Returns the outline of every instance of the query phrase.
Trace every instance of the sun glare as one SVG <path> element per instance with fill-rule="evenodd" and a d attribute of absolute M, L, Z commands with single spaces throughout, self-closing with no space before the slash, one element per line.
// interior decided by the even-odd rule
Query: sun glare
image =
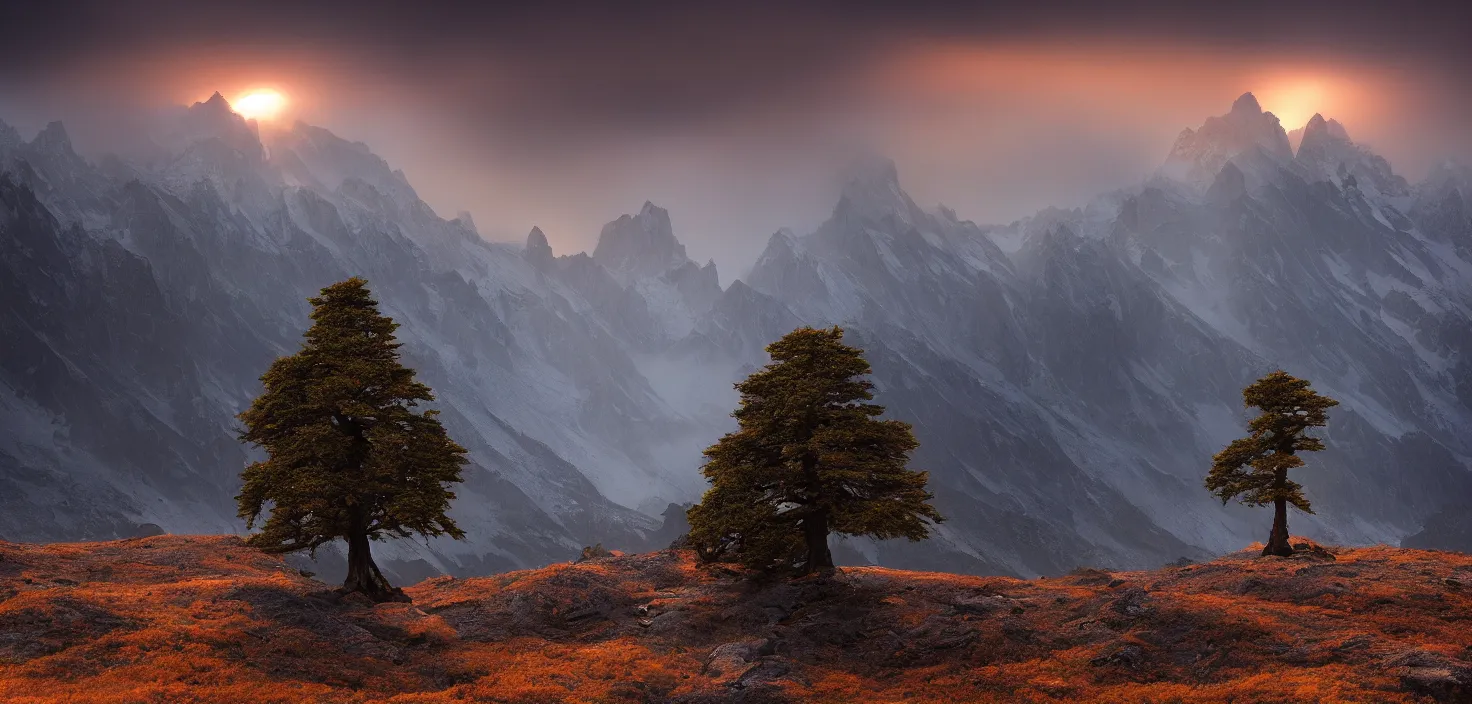
<path fill-rule="evenodd" d="M 246 119 L 265 120 L 273 119 L 280 113 L 287 103 L 286 97 L 280 92 L 273 90 L 257 90 L 245 94 L 232 101 L 233 110 Z"/>
<path fill-rule="evenodd" d="M 1324 109 L 1323 103 L 1326 97 L 1324 87 L 1316 82 L 1302 82 L 1270 87 L 1259 93 L 1259 99 L 1264 110 L 1270 111 L 1278 117 L 1285 130 L 1291 130 L 1303 127 L 1314 114 Z"/>

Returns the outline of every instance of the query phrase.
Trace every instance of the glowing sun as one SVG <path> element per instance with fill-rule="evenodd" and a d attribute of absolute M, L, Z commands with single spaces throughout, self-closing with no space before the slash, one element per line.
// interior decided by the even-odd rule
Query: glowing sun
<path fill-rule="evenodd" d="M 286 96 L 278 91 L 272 90 L 254 90 L 239 97 L 231 103 L 234 111 L 246 119 L 267 120 L 273 119 L 280 113 L 287 103 Z"/>
<path fill-rule="evenodd" d="M 1323 109 L 1323 104 L 1327 96 L 1323 86 L 1319 82 L 1302 81 L 1271 86 L 1258 94 L 1264 109 L 1274 113 L 1279 119 L 1285 129 L 1290 130 L 1304 126 L 1311 116 Z"/>

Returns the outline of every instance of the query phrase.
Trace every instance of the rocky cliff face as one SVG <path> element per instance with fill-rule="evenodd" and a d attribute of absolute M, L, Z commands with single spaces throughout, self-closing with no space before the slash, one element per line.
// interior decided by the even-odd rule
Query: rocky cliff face
<path fill-rule="evenodd" d="M 1319 516 L 1294 516 L 1294 529 L 1339 543 L 1395 542 L 1467 490 L 1472 412 L 1472 178 L 1451 163 L 1411 187 L 1333 121 L 1314 120 L 1295 155 L 1275 119 L 1246 95 L 1225 115 L 1182 137 L 1158 176 L 1074 210 L 1050 210 L 1006 227 L 984 227 L 917 206 L 882 158 L 859 165 L 828 221 L 811 234 L 776 233 L 749 276 L 723 287 L 714 266 L 690 262 L 666 211 L 652 204 L 608 224 L 593 254 L 556 254 L 538 229 L 523 248 L 484 242 L 468 218 L 440 219 L 401 174 L 367 148 L 306 124 L 265 135 L 211 99 L 174 115 L 135 157 L 91 163 L 75 154 L 60 123 L 29 141 L 0 126 L 0 334 L 0 537 L 33 540 L 116 537 L 152 522 L 173 533 L 241 531 L 232 503 L 247 450 L 234 441 L 234 414 L 248 404 L 270 359 L 296 349 L 312 293 L 351 274 L 367 277 L 386 312 L 401 322 L 407 360 L 436 391 L 448 426 L 475 463 L 453 512 L 471 539 L 389 545 L 388 564 L 402 575 L 473 573 L 544 564 L 591 544 L 641 547 L 667 505 L 698 498 L 700 450 L 731 427 L 732 382 L 766 361 L 761 347 L 799 324 L 844 325 L 873 361 L 881 404 L 914 425 L 922 445 L 914 464 L 929 471 L 946 522 L 935 539 L 919 546 L 841 541 L 836 554 L 849 562 L 1024 575 L 1057 574 L 1083 563 L 1135 568 L 1214 553 L 1262 536 L 1264 515 L 1214 503 L 1199 485 L 1211 455 L 1243 429 L 1239 388 L 1280 366 L 1342 401 L 1326 434 L 1331 450 L 1301 471 Z"/>

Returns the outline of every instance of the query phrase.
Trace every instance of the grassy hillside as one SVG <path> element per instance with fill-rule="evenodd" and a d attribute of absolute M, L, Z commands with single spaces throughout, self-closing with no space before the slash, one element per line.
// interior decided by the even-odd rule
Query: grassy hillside
<path fill-rule="evenodd" d="M 1291 558 L 1259 558 L 1245 551 L 1207 563 L 1147 572 L 1077 571 L 1065 577 L 1030 581 L 847 567 L 832 577 L 761 584 L 725 567 L 700 567 L 689 553 L 673 551 L 614 557 L 477 579 L 435 578 L 407 589 L 415 603 L 374 605 L 357 597 L 339 598 L 324 585 L 230 537 L 159 537 L 101 543 L 38 545 L 0 543 L 0 700 L 8 702 L 727 702 L 854 702 L 1057 701 L 1144 702 L 1467 701 L 1472 698 L 1472 556 L 1395 548 L 1321 549 Z"/>

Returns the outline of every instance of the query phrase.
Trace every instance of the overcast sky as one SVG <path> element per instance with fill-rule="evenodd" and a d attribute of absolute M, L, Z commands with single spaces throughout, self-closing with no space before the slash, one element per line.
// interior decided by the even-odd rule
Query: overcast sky
<path fill-rule="evenodd" d="M 560 253 L 591 248 L 601 224 L 650 200 L 667 207 L 693 258 L 716 258 L 727 281 L 751 262 L 770 233 L 781 226 L 810 230 L 831 210 L 842 165 L 857 152 L 880 152 L 897 160 L 904 185 L 922 204 L 944 203 L 977 222 L 1006 222 L 1048 205 L 1077 206 L 1098 192 L 1140 181 L 1160 162 L 1179 130 L 1226 111 L 1237 94 L 1250 90 L 1291 129 L 1318 111 L 1343 123 L 1415 181 L 1438 157 L 1472 157 L 1472 3 L 1218 2 L 1208 11 L 1177 2 L 1009 3 L 1005 10 L 924 2 L 739 3 L 652 2 L 477 4 L 464 8 L 405 2 L 165 2 L 10 2 L 0 3 L 0 117 L 30 134 L 50 119 L 64 118 L 81 149 L 101 150 L 135 110 L 272 86 L 290 97 L 287 119 L 302 119 L 366 143 L 406 173 L 429 203 L 445 216 L 469 209 L 488 238 L 518 241 L 536 223 Z"/>

